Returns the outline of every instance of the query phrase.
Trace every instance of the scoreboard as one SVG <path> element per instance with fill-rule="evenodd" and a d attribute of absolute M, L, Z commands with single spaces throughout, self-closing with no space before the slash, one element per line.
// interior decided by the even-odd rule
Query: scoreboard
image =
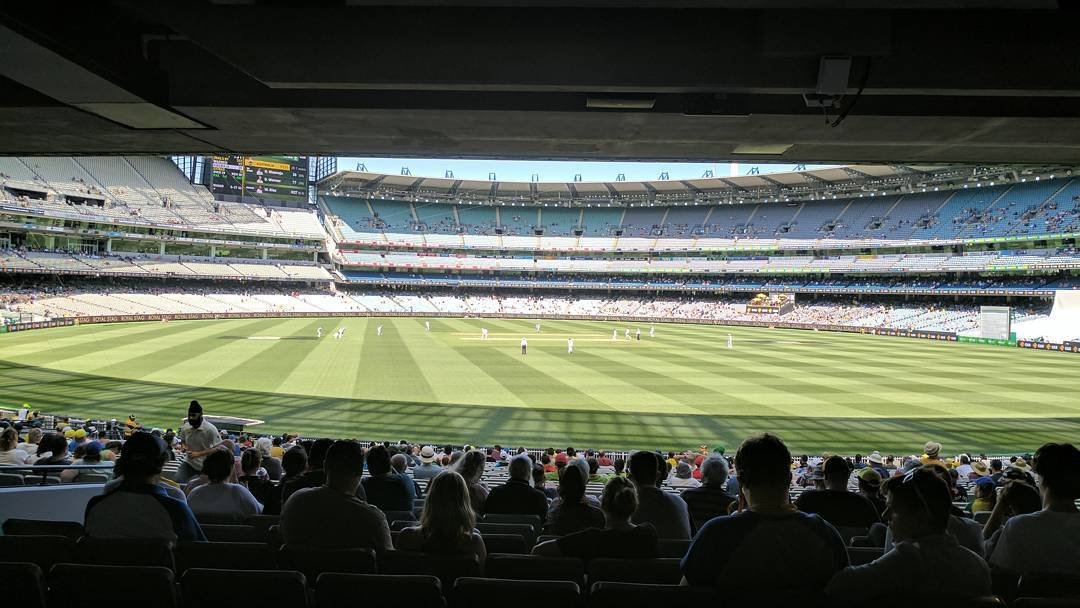
<path fill-rule="evenodd" d="M 308 198 L 308 172 L 309 164 L 307 156 L 266 156 L 214 155 L 206 166 L 210 174 L 206 181 L 215 197 L 224 200 L 238 202 L 275 201 L 303 204 Z"/>

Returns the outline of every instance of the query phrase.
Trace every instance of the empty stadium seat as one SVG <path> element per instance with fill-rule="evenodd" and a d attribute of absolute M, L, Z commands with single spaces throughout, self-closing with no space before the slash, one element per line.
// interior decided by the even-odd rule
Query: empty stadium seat
<path fill-rule="evenodd" d="M 703 587 L 615 582 L 598 582 L 591 585 L 589 597 L 589 608 L 654 608 L 658 606 L 683 607 L 700 607 L 724 605 L 722 597 L 713 587 Z"/>
<path fill-rule="evenodd" d="M 882 557 L 884 553 L 884 549 L 875 547 L 848 547 L 847 550 L 851 565 L 864 565 Z"/>
<path fill-rule="evenodd" d="M 375 552 L 370 549 L 321 549 L 283 545 L 278 554 L 278 562 L 281 568 L 302 572 L 312 585 L 322 573 L 331 573 L 373 574 L 377 573 Z"/>
<path fill-rule="evenodd" d="M 568 557 L 550 557 L 495 553 L 489 553 L 485 564 L 484 575 L 491 578 L 529 580 L 562 580 L 575 582 L 580 586 L 584 585 L 584 565 L 582 561 L 576 558 Z"/>
<path fill-rule="evenodd" d="M 571 608 L 580 604 L 580 588 L 576 583 L 568 581 L 546 580 L 519 580 L 464 577 L 458 579 L 452 592 L 450 605 L 456 608 L 471 608 L 494 603 L 519 608 L 550 608 L 554 606 Z"/>
<path fill-rule="evenodd" d="M 77 522 L 21 519 L 12 518 L 5 521 L 2 528 L 5 535 L 57 535 L 64 536 L 74 541 L 82 537 L 85 533 L 83 525 Z"/>
<path fill-rule="evenodd" d="M 50 606 L 54 608 L 84 608 L 88 606 L 133 607 L 178 608 L 180 603 L 173 573 L 170 569 L 152 566 L 127 566 L 72 564 L 56 564 L 48 574 Z"/>
<path fill-rule="evenodd" d="M 517 534 L 522 536 L 527 546 L 530 548 L 536 543 L 536 534 L 534 526 L 528 523 L 493 523 L 485 521 L 481 521 L 476 524 L 476 529 L 482 534 Z"/>
<path fill-rule="evenodd" d="M 658 545 L 659 557 L 666 558 L 680 558 L 684 557 L 690 546 L 690 540 L 678 539 L 660 539 Z"/>
<path fill-rule="evenodd" d="M 1080 600 L 1071 598 L 1037 598 L 1021 597 L 1009 603 L 1009 608 L 1080 608 Z M 987 604 L 986 608 L 996 608 Z M 1005 604 L 999 604 L 996 606 L 1002 606 Z"/>
<path fill-rule="evenodd" d="M 356 605 L 358 598 L 363 598 L 363 605 L 385 608 L 443 608 L 445 604 L 439 578 L 426 575 L 384 575 L 324 573 L 318 578 L 315 588 L 316 605 L 320 608 L 341 608 L 345 606 Z"/>
<path fill-rule="evenodd" d="M 1071 575 L 1066 574 L 1034 573 L 1021 576 L 1017 589 L 1017 596 L 1027 598 L 1065 598 L 1080 599 L 1080 573 Z"/>
<path fill-rule="evenodd" d="M 389 511 L 385 511 L 384 514 L 388 522 L 403 521 L 417 522 L 417 517 L 413 511 L 399 511 L 391 510 Z"/>
<path fill-rule="evenodd" d="M 18 474 L 4 473 L 0 473 L 0 487 L 21 486 L 25 485 L 25 481 L 23 476 Z"/>
<path fill-rule="evenodd" d="M 277 555 L 264 543 L 236 542 L 179 542 L 173 550 L 177 573 L 181 575 L 190 568 L 214 569 L 267 570 L 277 568 Z"/>
<path fill-rule="evenodd" d="M 85 536 L 75 543 L 74 561 L 81 564 L 97 564 L 115 566 L 155 566 L 175 570 L 175 565 L 172 551 L 173 543 L 169 541 L 144 539 L 104 539 Z"/>
<path fill-rule="evenodd" d="M 590 585 L 597 582 L 631 582 L 663 585 L 668 584 L 678 584 L 682 578 L 680 560 L 675 558 L 641 559 L 620 559 L 600 558 L 589 561 L 586 568 L 588 579 Z"/>
<path fill-rule="evenodd" d="M 253 525 L 246 525 L 200 524 L 204 534 L 209 541 L 214 542 L 266 542 L 267 538 L 266 532 L 262 532 Z"/>
<path fill-rule="evenodd" d="M 37 564 L 25 562 L 0 562 L 0 581 L 4 581 L 7 588 L 9 601 L 17 600 L 18 608 L 47 608 L 47 585 L 43 571 Z"/>
<path fill-rule="evenodd" d="M 6 535 L 0 537 L 0 555 L 5 559 L 17 559 L 22 562 L 28 562 L 37 565 L 43 572 L 47 572 L 55 563 L 72 562 L 73 541 L 65 536 L 49 535 Z"/>
<path fill-rule="evenodd" d="M 299 572 L 280 570 L 249 570 L 202 569 L 194 568 L 188 570 L 183 576 L 181 582 L 186 608 L 219 608 L 227 598 L 227 590 L 236 590 L 242 593 L 244 603 L 251 605 L 274 606 L 286 606 L 300 608 L 308 607 L 308 598 L 305 576 Z"/>
<path fill-rule="evenodd" d="M 498 514 L 488 513 L 483 516 L 482 523 L 491 523 L 528 524 L 532 526 L 538 534 L 542 528 L 543 522 L 540 517 L 535 515 L 517 514 Z"/>
<path fill-rule="evenodd" d="M 462 556 L 458 555 L 446 556 L 394 550 L 380 554 L 378 567 L 380 574 L 427 574 L 437 576 L 440 580 L 443 590 L 448 590 L 453 588 L 454 581 L 460 577 L 474 577 L 480 574 L 480 565 L 475 556 Z"/>
<path fill-rule="evenodd" d="M 519 534 L 481 534 L 487 552 L 492 553 L 521 554 L 527 554 L 530 550 L 523 536 Z"/>

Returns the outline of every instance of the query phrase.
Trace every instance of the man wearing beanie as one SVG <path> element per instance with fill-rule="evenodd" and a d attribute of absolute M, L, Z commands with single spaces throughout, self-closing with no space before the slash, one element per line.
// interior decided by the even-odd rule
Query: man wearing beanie
<path fill-rule="evenodd" d="M 208 421 L 203 418 L 203 409 L 197 400 L 192 400 L 189 406 L 187 418 L 179 429 L 179 437 L 187 452 L 186 460 L 182 463 L 177 473 L 177 482 L 183 484 L 202 473 L 204 458 L 216 449 L 221 440 L 218 430 Z"/>

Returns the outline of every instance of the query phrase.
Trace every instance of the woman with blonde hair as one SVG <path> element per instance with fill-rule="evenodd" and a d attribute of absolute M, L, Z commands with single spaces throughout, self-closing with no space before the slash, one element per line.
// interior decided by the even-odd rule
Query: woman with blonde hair
<path fill-rule="evenodd" d="M 475 529 L 477 515 L 471 505 L 469 489 L 464 478 L 455 471 L 444 471 L 433 478 L 429 483 L 426 500 L 421 516 L 420 525 L 404 529 L 400 534 L 397 549 L 444 555 L 474 554 L 482 568 L 486 557 L 486 550 L 482 537 Z"/>

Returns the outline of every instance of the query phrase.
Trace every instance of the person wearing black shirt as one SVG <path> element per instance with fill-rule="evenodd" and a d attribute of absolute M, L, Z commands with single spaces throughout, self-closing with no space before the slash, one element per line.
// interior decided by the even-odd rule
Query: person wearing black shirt
<path fill-rule="evenodd" d="M 697 488 L 691 488 L 683 491 L 681 497 L 687 503 L 694 534 L 709 520 L 720 515 L 727 515 L 729 507 L 737 499 L 724 489 L 729 473 L 728 463 L 723 456 L 713 455 L 703 461 L 701 467 L 703 485 Z"/>
<path fill-rule="evenodd" d="M 514 457 L 509 464 L 509 479 L 505 484 L 492 489 L 485 504 L 486 513 L 503 514 L 518 514 L 537 515 L 543 522 L 547 512 L 548 503 L 544 492 L 533 487 L 530 482 L 533 464 L 528 455 L 522 454 Z"/>
<path fill-rule="evenodd" d="M 637 507 L 637 494 L 633 483 L 624 478 L 616 477 L 609 481 L 603 490 L 601 506 L 605 519 L 604 529 L 594 527 L 536 545 L 531 552 L 535 555 L 576 557 L 585 561 L 598 558 L 649 559 L 659 557 L 659 537 L 654 527 L 648 523 L 636 525 L 629 521 Z"/>
<path fill-rule="evenodd" d="M 848 483 L 852 469 L 846 460 L 838 456 L 833 456 L 825 461 L 823 468 L 825 490 L 810 490 L 803 493 L 795 503 L 798 510 L 807 513 L 815 513 L 836 527 L 868 529 L 871 525 L 880 521 L 880 515 L 875 505 L 866 498 L 847 489 Z"/>

